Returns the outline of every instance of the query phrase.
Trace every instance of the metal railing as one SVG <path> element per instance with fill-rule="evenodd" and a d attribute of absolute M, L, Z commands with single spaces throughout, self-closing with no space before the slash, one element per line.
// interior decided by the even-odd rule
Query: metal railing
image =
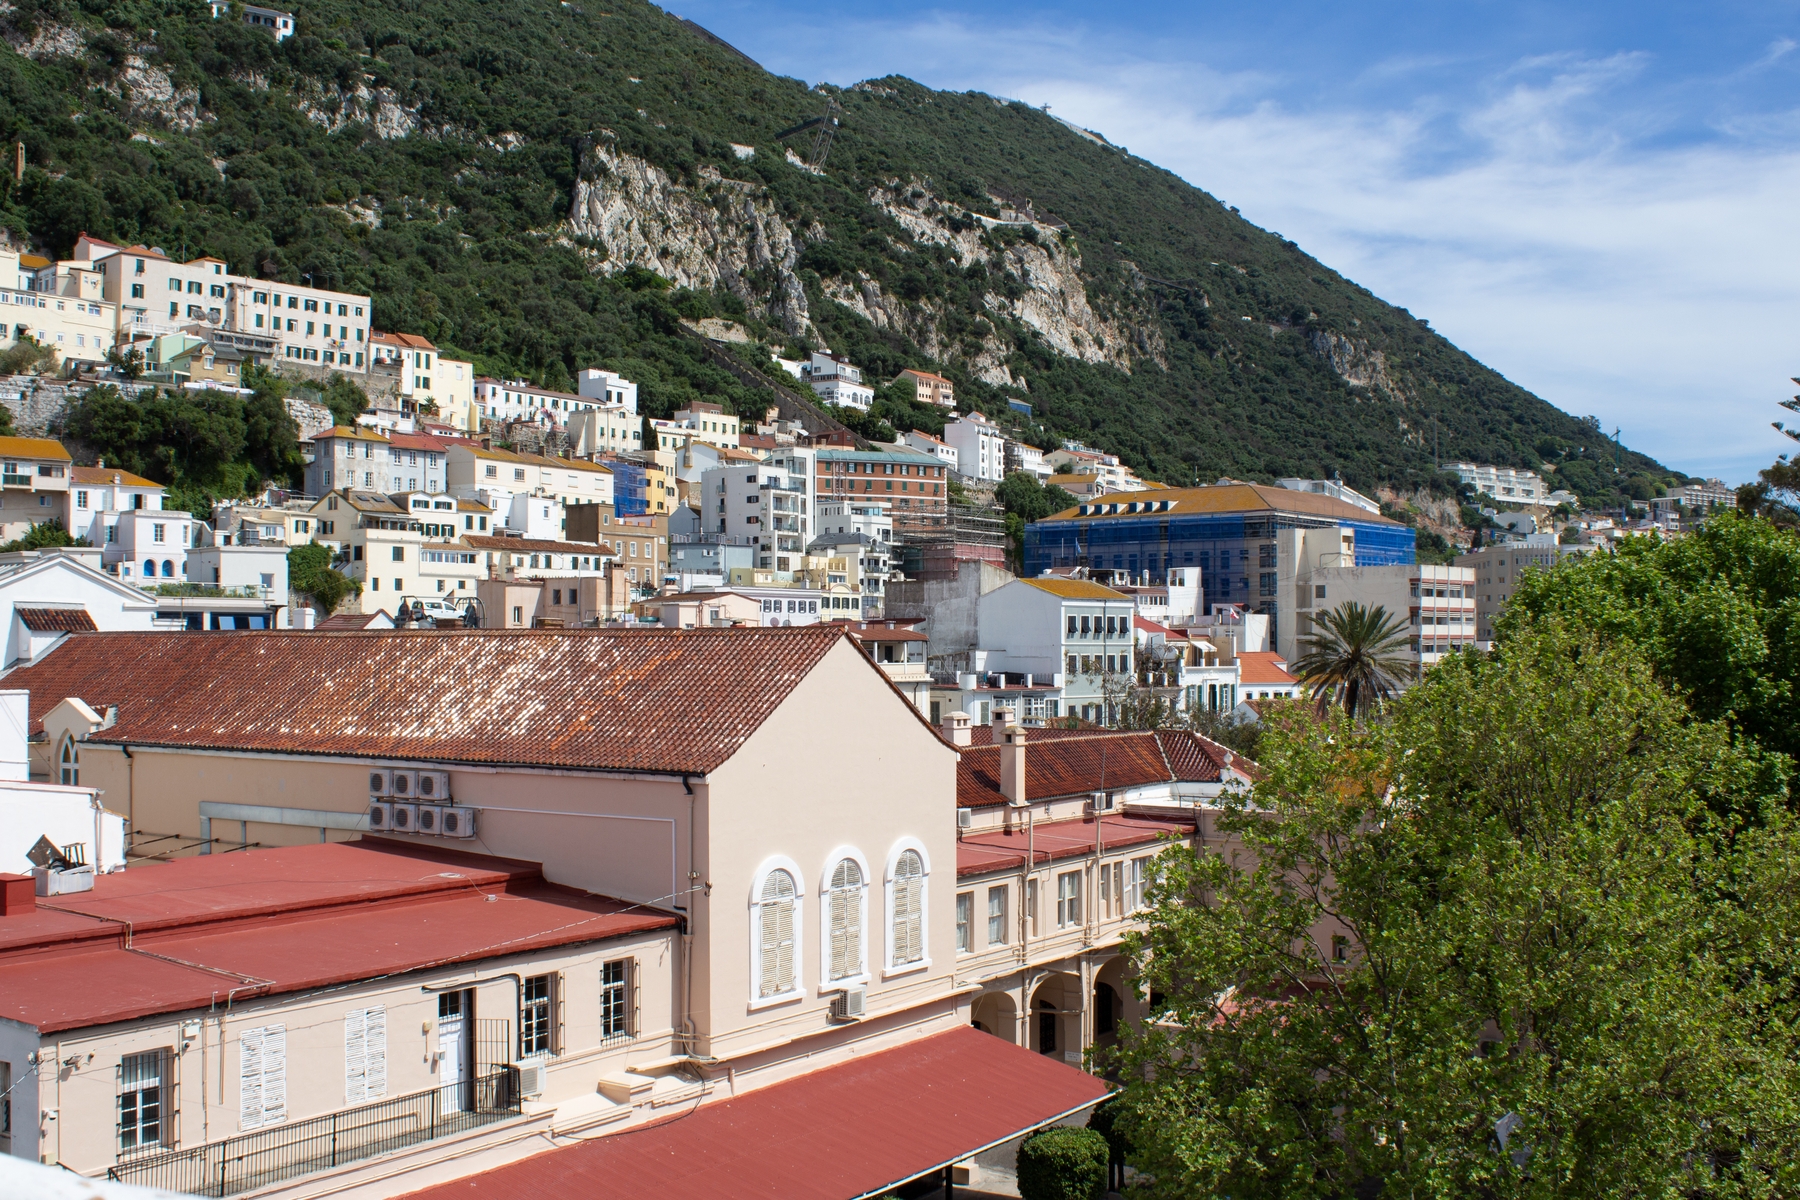
<path fill-rule="evenodd" d="M 519 1071 L 509 1066 L 482 1077 L 194 1147 L 132 1157 L 108 1169 L 108 1179 L 189 1194 L 221 1197 L 253 1190 L 289 1178 L 333 1168 L 506 1119 L 522 1112 Z"/>

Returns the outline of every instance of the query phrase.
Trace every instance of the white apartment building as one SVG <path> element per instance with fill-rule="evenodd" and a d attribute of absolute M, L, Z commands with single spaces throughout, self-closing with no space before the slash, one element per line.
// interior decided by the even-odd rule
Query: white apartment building
<path fill-rule="evenodd" d="M 12 303 L 14 318 L 0 329 L 0 346 L 13 344 L 21 335 L 21 329 L 40 345 L 56 349 L 63 363 L 99 364 L 117 339 L 117 306 L 105 301 L 103 278 L 90 264 L 73 260 L 53 262 L 34 256 L 0 252 L 0 281 L 17 275 L 21 286 L 28 285 L 36 304 L 28 303 L 28 296 L 0 294 L 0 303 Z M 18 260 L 16 269 L 9 269 L 8 257 Z"/>
<path fill-rule="evenodd" d="M 1029 676 L 1031 682 L 1060 686 L 1065 714 L 1108 723 L 1104 686 L 1105 676 L 1131 677 L 1134 673 L 1134 603 L 1131 597 L 1085 579 L 1041 578 L 1011 582 L 981 596 L 977 602 L 977 649 L 972 664 L 975 675 Z"/>
<path fill-rule="evenodd" d="M 723 449 L 740 449 L 740 420 L 736 417 L 725 413 L 721 406 L 705 402 L 691 402 L 686 408 L 677 411 L 670 420 L 654 420 L 650 422 L 659 449 L 671 450 L 688 441 L 698 441 Z"/>
<path fill-rule="evenodd" d="M 757 567 L 785 573 L 803 569 L 802 558 L 815 535 L 812 502 L 816 460 L 811 449 L 783 449 L 765 463 L 746 463 L 715 467 L 702 476 L 702 530 L 748 540 L 757 548 Z"/>
<path fill-rule="evenodd" d="M 369 370 L 393 378 L 400 416 L 410 417 L 416 414 L 434 415 L 438 420 L 460 430 L 473 431 L 479 428 L 475 399 L 476 378 L 473 363 L 442 358 L 436 346 L 418 335 L 374 332 L 369 339 Z"/>
<path fill-rule="evenodd" d="M 801 366 L 802 378 L 820 398 L 832 404 L 868 411 L 873 404 L 873 389 L 863 384 L 861 371 L 846 359 L 823 351 L 813 353 L 809 361 Z"/>
<path fill-rule="evenodd" d="M 837 535 L 863 535 L 876 542 L 890 545 L 893 541 L 894 522 L 890 511 L 885 504 L 842 500 L 819 500 L 817 504 L 816 526 L 818 536 Z"/>
<path fill-rule="evenodd" d="M 1463 483 L 1471 484 L 1479 492 L 1502 502 L 1536 504 L 1546 500 L 1548 490 L 1542 478 L 1533 471 L 1464 462 L 1445 463 L 1444 470 L 1455 472 Z"/>
<path fill-rule="evenodd" d="M 1045 455 L 1044 462 L 1053 474 L 1091 475 L 1099 480 L 1099 494 L 1113 494 L 1142 490 L 1142 481 L 1128 468 L 1124 467 L 1118 456 L 1089 448 L 1074 442 L 1066 442 L 1062 447 Z"/>
<path fill-rule="evenodd" d="M 140 586 L 187 581 L 189 576 L 188 553 L 194 541 L 195 522 L 190 513 L 159 509 L 130 510 L 120 513 L 113 526 L 116 536 L 103 546 L 103 560 L 107 570 Z"/>
<path fill-rule="evenodd" d="M 1277 486 L 1289 490 L 1329 496 L 1378 515 L 1381 509 L 1378 503 L 1360 494 L 1338 480 L 1314 480 L 1298 478 L 1282 478 L 1275 481 Z"/>
<path fill-rule="evenodd" d="M 498 511 L 508 508 L 515 494 L 556 500 L 565 506 L 576 504 L 614 504 L 613 473 L 606 465 L 572 458 L 555 458 L 482 447 L 474 442 L 450 445 L 447 476 L 449 490 L 456 496 L 481 500 Z"/>
<path fill-rule="evenodd" d="M 270 34 L 278 43 L 293 35 L 295 28 L 294 15 L 290 12 L 249 4 L 239 4 L 242 23 L 261 29 Z M 230 12 L 232 5 L 230 0 L 210 0 L 211 17 L 218 19 Z"/>
<path fill-rule="evenodd" d="M 999 482 L 1004 478 L 1006 463 L 1005 456 L 1006 438 L 997 425 L 980 412 L 973 412 L 953 419 L 946 423 L 944 441 L 954 449 L 957 455 L 955 469 L 964 477 L 982 481 Z"/>
<path fill-rule="evenodd" d="M 474 401 L 479 419 L 495 421 L 532 420 L 548 428 L 568 425 L 573 414 L 611 409 L 621 427 L 637 434 L 618 449 L 641 449 L 641 429 L 637 427 L 637 384 L 613 373 L 590 367 L 578 373 L 578 393 L 570 394 L 542 387 L 523 380 L 498 380 L 484 376 L 475 379 Z M 623 419 L 627 414 L 633 419 L 627 422 Z"/>
<path fill-rule="evenodd" d="M 1019 441 L 1008 441 L 1005 448 L 1005 472 L 1009 474 L 1015 472 L 1023 472 L 1034 476 L 1041 484 L 1051 476 L 1052 470 L 1045 462 L 1044 452 L 1038 448 Z"/>
<path fill-rule="evenodd" d="M 637 453 L 641 450 L 643 438 L 643 422 L 640 417 L 621 408 L 597 407 L 572 413 L 567 423 L 567 431 L 571 440 L 571 453 L 577 457 L 591 457 L 596 455 Z"/>
<path fill-rule="evenodd" d="M 58 516 L 72 536 L 83 539 L 93 546 L 105 546 L 116 542 L 118 517 L 121 513 L 136 510 L 162 510 L 165 488 L 161 484 L 116 468 L 72 466 L 70 470 L 70 488 L 63 498 L 62 509 Z"/>
<path fill-rule="evenodd" d="M 919 431 L 908 431 L 902 435 L 902 443 L 911 448 L 934 456 L 943 461 L 954 473 L 958 466 L 958 453 L 955 447 L 942 440 Z"/>
<path fill-rule="evenodd" d="M 118 335 L 123 338 L 174 333 L 192 325 L 268 336 L 276 341 L 280 359 L 357 372 L 367 371 L 370 297 L 310 286 L 276 283 L 232 275 L 224 261 L 207 255 L 187 263 L 176 263 L 161 249 L 139 246 L 123 247 L 84 234 L 75 244 L 74 259 L 101 271 L 105 299 L 118 306 Z"/>

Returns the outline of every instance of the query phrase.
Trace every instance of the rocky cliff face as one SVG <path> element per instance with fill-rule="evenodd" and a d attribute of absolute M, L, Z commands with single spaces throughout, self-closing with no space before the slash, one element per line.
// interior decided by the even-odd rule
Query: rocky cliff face
<path fill-rule="evenodd" d="M 994 284 L 981 299 L 991 318 L 973 337 L 951 338 L 941 305 L 930 298 L 907 302 L 865 272 L 821 280 L 822 294 L 880 329 L 901 331 L 934 360 L 960 359 L 981 379 L 999 385 L 1024 386 L 1008 364 L 1018 330 L 1030 329 L 1057 353 L 1129 372 L 1141 358 L 1163 363 L 1165 350 L 1154 322 L 1132 320 L 1130 312 L 1103 316 L 1090 301 L 1078 248 L 1065 230 L 1007 209 L 996 219 L 947 203 L 918 182 L 893 180 L 869 193 L 869 202 L 894 219 L 908 242 L 895 244 L 901 255 L 921 246 L 944 246 L 962 268 L 982 263 Z M 564 232 L 569 241 L 588 250 L 597 270 L 610 274 L 634 265 L 653 271 L 679 286 L 703 289 L 722 287 L 792 336 L 818 336 L 795 263 L 808 243 L 828 236 L 818 225 L 797 229 L 782 218 L 761 187 L 703 168 L 697 185 L 678 183 L 660 168 L 615 148 L 603 138 L 586 157 Z"/>

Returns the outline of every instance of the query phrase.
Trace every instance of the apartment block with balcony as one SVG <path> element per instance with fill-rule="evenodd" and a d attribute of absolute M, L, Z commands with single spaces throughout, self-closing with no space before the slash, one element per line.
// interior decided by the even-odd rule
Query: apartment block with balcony
<path fill-rule="evenodd" d="M 1134 674 L 1133 598 L 1089 580 L 1054 578 L 1016 580 L 981 596 L 977 602 L 977 653 L 982 660 L 971 664 L 976 675 L 1026 676 L 1059 685 L 1064 714 L 1107 724 L 1117 715 L 1107 711 L 1106 678 L 1129 680 Z"/>
<path fill-rule="evenodd" d="M 60 442 L 53 439 L 22 437 L 0 437 L 0 540 L 17 540 L 33 526 L 55 520 L 66 520 L 73 459 Z"/>
<path fill-rule="evenodd" d="M 88 262 L 73 260 L 53 262 L 39 257 L 0 250 L 0 280 L 18 279 L 20 290 L 0 289 L 0 346 L 10 346 L 25 337 L 56 351 L 64 364 L 98 366 L 117 342 L 118 307 L 106 300 L 102 274 Z"/>
<path fill-rule="evenodd" d="M 943 440 L 955 449 L 957 457 L 955 469 L 962 476 L 980 481 L 998 482 L 1004 479 L 1006 438 L 998 426 L 983 414 L 974 412 L 947 421 Z"/>
<path fill-rule="evenodd" d="M 757 568 L 787 574 L 803 570 L 805 553 L 813 538 L 815 510 L 811 487 L 819 466 L 814 451 L 796 448 L 783 450 L 764 463 L 743 463 L 712 468 L 702 475 L 702 531 L 747 540 L 757 548 Z"/>
<path fill-rule="evenodd" d="M 1277 639 L 1278 653 L 1286 662 L 1296 662 L 1306 652 L 1302 641 L 1312 633 L 1320 615 L 1353 601 L 1367 608 L 1380 607 L 1406 630 L 1411 658 L 1421 671 L 1451 654 L 1475 645 L 1478 633 L 1476 589 L 1477 572 L 1471 567 L 1396 564 L 1381 566 L 1330 566 L 1300 571 L 1295 578 L 1295 618 Z"/>
<path fill-rule="evenodd" d="M 566 508 L 575 504 L 614 504 L 613 473 L 605 464 L 570 458 L 556 458 L 485 448 L 472 442 L 450 445 L 446 478 L 452 495 L 480 501 L 493 509 L 497 521 L 522 536 L 563 538 Z"/>
<path fill-rule="evenodd" d="M 1535 471 L 1467 462 L 1444 463 L 1444 470 L 1456 473 L 1461 481 L 1474 487 L 1478 493 L 1487 495 L 1503 503 L 1542 504 L 1547 497 L 1549 490 L 1544 481 Z"/>
<path fill-rule="evenodd" d="M 801 377 L 824 402 L 867 412 L 873 406 L 874 390 L 863 383 L 861 370 L 842 357 L 823 351 L 813 353 L 809 360 L 801 366 Z"/>
<path fill-rule="evenodd" d="M 817 500 L 820 505 L 882 504 L 891 516 L 897 536 L 935 532 L 941 534 L 948 526 L 949 501 L 948 489 L 950 466 L 939 457 L 904 445 L 884 445 L 867 451 L 828 447 L 817 451 Z"/>
<path fill-rule="evenodd" d="M 613 373 L 596 368 L 586 368 L 579 373 L 576 393 L 566 393 L 521 380 L 499 380 L 484 376 L 475 378 L 473 393 L 477 420 L 499 423 L 522 420 L 534 422 L 546 428 L 568 428 L 572 435 L 576 430 L 576 418 L 587 413 L 601 413 L 605 419 L 601 424 L 590 427 L 588 436 L 602 440 L 608 450 L 642 450 L 642 431 L 637 416 L 637 384 Z"/>
<path fill-rule="evenodd" d="M 738 449 L 740 444 L 740 423 L 738 417 L 725 413 L 720 405 L 696 401 L 675 412 L 670 420 L 651 420 L 650 425 L 660 448 L 673 449 L 673 444 L 665 444 L 664 438 L 671 440 L 683 439 L 700 441 L 722 449 Z"/>
<path fill-rule="evenodd" d="M 854 620 L 845 625 L 850 637 L 871 658 L 923 716 L 929 714 L 932 679 L 927 663 L 926 651 L 929 638 L 913 627 L 916 622 L 902 621 Z"/>

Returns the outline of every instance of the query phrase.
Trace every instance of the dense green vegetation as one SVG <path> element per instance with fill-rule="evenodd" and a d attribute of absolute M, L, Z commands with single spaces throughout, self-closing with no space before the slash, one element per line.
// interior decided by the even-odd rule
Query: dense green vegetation
<path fill-rule="evenodd" d="M 201 0 L 24 0 L 5 17 L 16 43 L 73 30 L 83 45 L 75 56 L 0 54 L 0 136 L 25 141 L 30 165 L 21 184 L 0 180 L 0 222 L 44 252 L 64 255 L 80 231 L 187 255 L 217 254 L 241 274 L 371 292 L 378 327 L 420 333 L 491 372 L 565 385 L 575 370 L 598 362 L 640 381 L 644 411 L 659 416 L 697 397 L 757 413 L 765 398 L 710 362 L 678 322 L 711 314 L 741 320 L 772 349 L 801 350 L 768 307 L 783 282 L 769 269 L 748 272 L 738 294 L 679 292 L 638 263 L 621 270 L 605 245 L 576 245 L 563 231 L 587 150 L 602 139 L 692 185 L 708 169 L 752 184 L 796 231 L 814 230 L 796 267 L 819 333 L 883 382 L 904 366 L 934 367 L 957 381 L 961 398 L 1011 422 L 1009 395 L 1036 406 L 1021 433 L 1043 445 L 1072 436 L 1117 452 L 1148 476 L 1169 482 L 1339 472 L 1356 487 L 1429 478 L 1434 444 L 1445 457 L 1556 466 L 1583 495 L 1599 500 L 1663 485 L 1668 471 L 1628 451 L 1618 472 L 1599 426 L 1564 415 L 1476 363 L 1425 327 L 1175 177 L 1019 104 L 929 90 L 900 78 L 840 94 L 845 119 L 823 178 L 785 164 L 773 134 L 824 104 L 797 81 L 772 76 L 659 10 L 633 0 L 607 6 L 422 0 L 375 6 L 320 0 L 300 10 L 298 34 L 279 45 L 257 30 L 211 16 Z M 1062 249 L 1079 253 L 1092 308 L 1161 347 L 1167 368 L 1138 353 L 1128 373 L 1063 356 L 984 298 L 1020 295 L 1020 278 L 915 242 L 867 197 L 887 180 L 914 181 L 970 211 L 995 212 L 989 192 L 1025 197 L 1068 224 Z M 936 358 L 906 331 L 877 327 L 826 298 L 827 287 L 866 276 L 909 307 L 912 335 L 930 326 Z M 1368 363 L 1379 352 L 1389 388 L 1350 388 L 1319 353 L 1328 334 Z M 986 346 L 1029 391 L 982 384 L 974 360 Z M 387 100 L 383 138 L 367 120 L 340 121 L 346 106 Z M 894 397 L 874 420 L 930 423 L 931 415 Z M 996 253 L 1034 230 L 1000 229 L 982 236 Z M 177 99 L 158 103 L 146 70 L 167 72 Z M 740 162 L 729 144 L 756 145 L 755 158 Z"/>
<path fill-rule="evenodd" d="M 1793 1195 L 1796 1183 L 1795 903 L 1800 847 L 1785 788 L 1792 761 L 1689 709 L 1659 684 L 1654 661 L 1627 636 L 1595 636 L 1574 619 L 1515 620 L 1495 655 L 1448 659 L 1371 723 L 1292 706 L 1266 721 L 1255 793 L 1229 796 L 1216 828 L 1249 853 L 1178 847 L 1163 854 L 1146 935 L 1135 945 L 1142 992 L 1154 997 L 1162 1020 L 1127 1032 L 1121 1070 L 1125 1124 L 1145 1197 L 1339 1198 L 1353 1196 L 1605 1197 Z"/>

